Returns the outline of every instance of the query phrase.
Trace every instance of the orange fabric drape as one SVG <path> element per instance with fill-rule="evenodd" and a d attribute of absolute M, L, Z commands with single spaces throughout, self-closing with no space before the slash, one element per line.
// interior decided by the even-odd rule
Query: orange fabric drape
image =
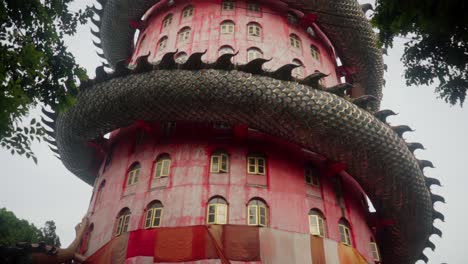
<path fill-rule="evenodd" d="M 312 259 L 312 263 L 315 264 L 326 264 L 325 254 L 324 243 L 323 238 L 314 235 L 310 235 L 310 240 Z"/>
<path fill-rule="evenodd" d="M 341 243 L 338 243 L 338 254 L 340 262 L 340 264 L 367 264 L 367 261 L 359 254 L 357 250 L 351 247 L 345 245 Z"/>

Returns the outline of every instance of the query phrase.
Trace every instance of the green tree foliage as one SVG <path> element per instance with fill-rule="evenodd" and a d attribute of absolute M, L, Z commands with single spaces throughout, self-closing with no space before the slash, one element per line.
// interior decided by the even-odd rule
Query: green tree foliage
<path fill-rule="evenodd" d="M 405 77 L 408 85 L 426 85 L 437 84 L 436 93 L 447 102 L 453 105 L 458 103 L 462 106 L 465 99 L 468 87 L 468 1 L 462 0 L 376 0 L 376 9 L 372 22 L 379 30 L 379 37 L 382 44 L 386 47 L 391 46 L 395 36 L 407 36 L 412 39 L 406 44 L 402 60 L 405 66 Z"/>
<path fill-rule="evenodd" d="M 36 243 L 40 241 L 44 241 L 48 245 L 52 245 L 60 248 L 60 238 L 57 236 L 55 222 L 53 221 L 47 221 L 44 227 L 39 229 L 32 224 L 25 220 L 18 219 L 13 212 L 9 211 L 5 208 L 0 208 L 0 246 L 13 246 L 19 242 Z"/>
<path fill-rule="evenodd" d="M 0 81 L 2 88 L 0 92 L 0 145 L 15 154 L 23 155 L 37 162 L 36 158 L 30 148 L 32 141 L 39 140 L 45 135 L 41 124 L 34 119 L 25 124 L 25 120 L 30 110 L 36 107 L 39 103 L 52 106 L 56 109 L 62 110 L 73 103 L 73 95 L 78 89 L 77 85 L 78 81 L 87 78 L 85 70 L 76 64 L 74 56 L 68 52 L 63 40 L 65 36 L 74 35 L 78 23 L 84 23 L 91 14 L 90 10 L 74 12 L 70 10 L 70 3 L 74 0 L 0 0 Z"/>
<path fill-rule="evenodd" d="M 0 208 L 0 246 L 14 246 L 18 242 L 24 242 L 33 243 L 37 242 L 40 235 L 41 231 L 32 224 L 25 220 L 21 220 L 16 217 L 13 212 L 8 211 L 4 208 Z"/>
<path fill-rule="evenodd" d="M 56 226 L 54 221 L 46 221 L 45 226 L 39 230 L 41 230 L 41 233 L 38 240 L 43 241 L 48 245 L 52 245 L 56 247 L 60 247 L 61 246 L 60 239 L 56 233 Z"/>

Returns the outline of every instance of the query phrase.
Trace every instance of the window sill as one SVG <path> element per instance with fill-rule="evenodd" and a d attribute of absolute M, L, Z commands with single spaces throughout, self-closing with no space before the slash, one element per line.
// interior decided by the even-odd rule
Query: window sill
<path fill-rule="evenodd" d="M 152 191 L 153 191 L 165 189 L 168 187 L 166 186 L 157 186 L 159 187 L 154 187 L 149 190 Z"/>
<path fill-rule="evenodd" d="M 259 188 L 268 189 L 268 186 L 266 185 L 252 184 L 245 184 L 249 187 Z"/>

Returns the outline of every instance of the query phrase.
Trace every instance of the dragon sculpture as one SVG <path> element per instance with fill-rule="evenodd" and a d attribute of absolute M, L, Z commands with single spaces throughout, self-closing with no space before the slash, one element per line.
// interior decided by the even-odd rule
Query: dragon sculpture
<path fill-rule="evenodd" d="M 102 7 L 94 9 L 99 18 L 92 20 L 100 30 L 92 33 L 101 40 L 96 45 L 104 51 L 101 55 L 115 71 L 107 73 L 102 66 L 96 69 L 96 78 L 82 83 L 75 105 L 64 112 L 52 112 L 44 110 L 44 114 L 53 121 L 43 120 L 52 130 L 47 133 L 55 140 L 48 140 L 54 150 L 67 168 L 88 183 L 92 185 L 103 157 L 89 142 L 103 140 L 103 135 L 119 128 L 128 126 L 141 119 L 151 121 L 175 121 L 222 122 L 230 124 L 246 124 L 250 127 L 278 137 L 286 138 L 302 147 L 324 155 L 328 158 L 348 165 L 347 170 L 363 188 L 373 203 L 380 219 L 391 220 L 392 224 L 383 227 L 382 258 L 385 263 L 413 263 L 419 259 L 428 261 L 422 252 L 425 247 L 435 248 L 429 237 L 433 234 L 441 235 L 441 231 L 432 225 L 435 219 L 443 220 L 444 216 L 433 208 L 434 202 L 445 201 L 442 197 L 431 193 L 431 185 L 440 185 L 439 180 L 423 176 L 424 167 L 433 167 L 431 162 L 417 159 L 413 154 L 414 150 L 423 148 L 421 144 L 405 142 L 401 134 L 412 130 L 407 126 L 390 126 L 385 118 L 396 113 L 387 109 L 378 111 L 383 85 L 383 64 L 381 50 L 377 47 L 375 34 L 356 0 L 283 0 L 286 4 L 317 16 L 317 23 L 332 41 L 344 65 L 354 65 L 353 84 L 363 87 L 366 95 L 356 98 L 346 98 L 344 91 L 351 88 L 351 84 L 340 84 L 333 87 L 322 87 L 318 81 L 326 75 L 319 72 L 301 79 L 290 77 L 295 65 L 285 65 L 274 71 L 264 71 L 261 66 L 269 60 L 257 59 L 243 65 L 233 65 L 230 60 L 236 54 L 224 54 L 215 61 L 208 63 L 202 61 L 203 53 L 193 53 L 185 63 L 177 63 L 174 59 L 175 52 L 169 52 L 156 64 L 150 64 L 145 56 L 139 58 L 136 67 L 129 69 L 127 60 L 131 54 L 135 30 L 128 26 L 130 21 L 139 21 L 145 13 L 158 0 L 98 0 Z"/>

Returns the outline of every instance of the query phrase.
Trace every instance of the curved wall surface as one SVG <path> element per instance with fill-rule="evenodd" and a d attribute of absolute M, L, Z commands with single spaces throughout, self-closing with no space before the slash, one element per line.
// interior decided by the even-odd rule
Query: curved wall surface
<path fill-rule="evenodd" d="M 195 52 L 208 51 L 203 57 L 205 61 L 214 62 L 226 46 L 239 53 L 233 59 L 233 63 L 244 64 L 249 61 L 248 50 L 255 49 L 261 52 L 263 58 L 272 60 L 264 65 L 264 70 L 274 70 L 288 63 L 301 63 L 304 67 L 296 72 L 298 78 L 302 78 L 317 71 L 330 75 L 323 80 L 325 85 L 332 86 L 338 83 L 336 59 L 333 48 L 327 38 L 314 23 L 301 21 L 302 14 L 281 4 L 268 1 L 233 1 L 235 7 L 231 10 L 223 10 L 222 1 L 215 0 L 211 1 L 177 1 L 171 6 L 162 3 L 154 7 L 148 12 L 142 25 L 132 58 L 130 63 L 135 63 L 138 57 L 150 54 L 149 61 L 156 62 L 160 60 L 165 53 L 177 50 L 176 58 L 180 57 L 182 53 L 189 55 Z M 252 23 L 260 27 L 258 36 L 252 36 L 249 32 L 249 27 Z M 227 30 L 223 32 L 222 26 L 225 21 L 233 24 L 233 31 Z M 191 29 L 186 39 L 181 42 L 180 33 L 187 29 Z M 290 35 L 296 35 L 299 43 L 291 43 Z M 189 7 L 193 7 L 192 12 L 184 16 L 184 11 Z M 249 10 L 252 3 L 258 5 L 256 11 Z M 313 31 L 312 35 L 306 31 L 308 27 Z M 313 46 L 317 49 L 318 54 L 312 51 Z M 161 47 L 161 42 L 165 39 L 166 43 Z"/>
<path fill-rule="evenodd" d="M 369 214 L 364 194 L 358 185 L 347 176 L 329 175 L 321 170 L 317 170 L 320 186 L 306 184 L 303 170 L 309 165 L 318 166 L 322 161 L 317 154 L 309 153 L 284 141 L 241 126 L 230 128 L 205 124 L 177 123 L 149 124 L 143 127 L 131 127 L 113 132 L 110 139 L 111 151 L 95 184 L 93 196 L 89 206 L 90 222 L 94 225 L 85 254 L 90 256 L 114 237 L 119 213 L 124 208 L 128 208 L 131 213 L 128 231 L 144 229 L 146 208 L 153 201 L 160 201 L 164 207 L 160 227 L 171 227 L 207 225 L 207 205 L 210 198 L 217 196 L 225 199 L 228 205 L 227 224 L 247 225 L 247 205 L 252 198 L 261 198 L 267 205 L 267 228 L 295 233 L 309 234 L 308 212 L 312 209 L 316 209 L 323 213 L 325 220 L 326 238 L 340 242 L 338 223 L 342 217 L 347 220 L 351 228 L 352 245 L 368 260 L 373 260 L 369 244 L 373 234 L 367 223 Z M 210 173 L 211 154 L 222 151 L 229 156 L 228 173 Z M 266 175 L 249 174 L 247 170 L 247 159 L 248 155 L 262 155 L 266 161 Z M 168 177 L 154 178 L 155 162 L 161 154 L 170 155 L 171 163 Z M 129 169 L 137 162 L 141 165 L 138 178 L 134 185 L 128 185 Z M 336 180 L 341 181 L 341 199 L 337 193 Z"/>

